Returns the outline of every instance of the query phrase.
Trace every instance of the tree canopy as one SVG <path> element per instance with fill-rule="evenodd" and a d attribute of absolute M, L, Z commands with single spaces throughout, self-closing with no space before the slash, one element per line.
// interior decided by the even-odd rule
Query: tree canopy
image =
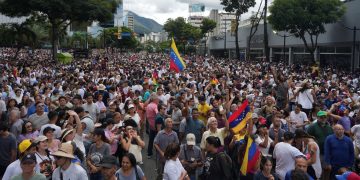
<path fill-rule="evenodd" d="M 303 41 L 306 48 L 312 56 L 312 61 L 315 61 L 314 53 L 317 47 L 317 41 L 319 35 L 326 32 L 325 28 L 325 24 L 335 23 L 342 17 L 345 11 L 345 7 L 340 0 L 274 0 L 272 5 L 270 7 L 270 15 L 268 19 L 274 30 L 279 31 L 286 31 L 299 38 Z"/>
<path fill-rule="evenodd" d="M 206 18 L 205 17 L 202 21 L 202 23 L 200 27 L 202 35 L 204 36 L 208 33 L 212 31 L 213 31 L 214 27 L 215 29 L 217 24 L 216 23 L 216 22 L 210 19 Z"/>
<path fill-rule="evenodd" d="M 223 5 L 226 12 L 235 13 L 235 38 L 236 54 L 237 58 L 240 58 L 240 53 L 238 41 L 238 29 L 240 17 L 243 14 L 247 12 L 250 7 L 254 7 L 256 3 L 255 0 L 240 0 L 242 1 L 236 0 L 221 0 L 221 5 Z"/>
<path fill-rule="evenodd" d="M 118 0 L 3 0 L 0 4 L 0 12 L 8 16 L 14 17 L 23 16 L 33 16 L 31 15 L 43 16 L 51 25 L 51 31 L 53 50 L 53 58 L 55 58 L 55 54 L 57 50 L 59 35 L 60 34 L 65 31 L 66 27 L 73 22 L 88 22 L 95 21 L 104 22 L 112 18 L 117 6 Z"/>
<path fill-rule="evenodd" d="M 184 18 L 180 17 L 179 17 L 175 19 L 168 19 L 164 25 L 164 30 L 169 33 L 169 37 L 174 37 L 174 38 L 177 42 L 186 45 L 189 41 L 189 43 L 193 44 L 197 42 L 201 39 L 202 36 L 200 28 L 192 26 L 191 24 L 187 23 L 186 22 Z"/>

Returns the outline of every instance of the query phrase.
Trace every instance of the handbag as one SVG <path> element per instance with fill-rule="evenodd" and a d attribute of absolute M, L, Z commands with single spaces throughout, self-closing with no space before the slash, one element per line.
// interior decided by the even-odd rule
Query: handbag
<path fill-rule="evenodd" d="M 134 144 L 130 144 L 129 150 L 128 152 L 133 154 L 135 157 L 137 162 L 142 162 L 142 154 L 141 152 L 142 148 L 138 145 Z"/>

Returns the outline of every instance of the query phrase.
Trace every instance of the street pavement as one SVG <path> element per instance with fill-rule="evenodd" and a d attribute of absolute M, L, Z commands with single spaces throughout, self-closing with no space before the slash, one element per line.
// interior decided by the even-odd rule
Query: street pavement
<path fill-rule="evenodd" d="M 149 139 L 147 134 L 144 132 L 144 140 L 146 145 L 144 149 L 142 149 L 143 165 L 140 165 L 140 166 L 144 172 L 145 176 L 146 176 L 147 180 L 156 180 L 157 174 L 156 169 L 155 154 L 155 149 L 153 149 L 153 154 L 154 154 L 151 159 L 148 159 L 147 156 L 147 151 L 148 139 Z"/>

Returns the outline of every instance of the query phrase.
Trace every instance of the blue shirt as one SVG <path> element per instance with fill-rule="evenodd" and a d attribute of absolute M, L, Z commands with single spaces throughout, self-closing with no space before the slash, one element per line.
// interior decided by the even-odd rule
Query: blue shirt
<path fill-rule="evenodd" d="M 28 109 L 27 116 L 29 116 L 35 113 L 36 111 L 36 107 L 34 103 L 33 105 L 31 105 Z M 48 112 L 48 108 L 45 104 L 44 108 L 44 112 Z"/>
<path fill-rule="evenodd" d="M 344 137 L 340 139 L 335 136 L 335 134 L 333 134 L 326 137 L 325 142 L 324 148 L 325 154 L 325 160 L 326 164 L 339 168 L 340 167 L 350 167 L 353 165 L 354 161 L 354 149 L 352 140 L 348 137 L 346 136 L 342 136 Z"/>

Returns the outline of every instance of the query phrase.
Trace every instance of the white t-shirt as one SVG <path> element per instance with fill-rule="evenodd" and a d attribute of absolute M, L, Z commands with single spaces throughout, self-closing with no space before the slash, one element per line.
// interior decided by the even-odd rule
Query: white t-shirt
<path fill-rule="evenodd" d="M 290 126 L 290 131 L 294 133 L 296 128 L 296 125 L 301 125 L 305 123 L 305 121 L 309 121 L 308 120 L 306 113 L 305 113 L 301 111 L 297 114 L 294 112 L 296 111 L 292 111 L 290 114 L 290 121 L 293 122 Z"/>
<path fill-rule="evenodd" d="M 20 165 L 21 164 L 19 159 L 13 162 L 7 167 L 2 179 L 4 180 L 8 180 L 15 176 L 20 174 L 22 173 L 22 169 Z M 40 168 L 38 163 L 35 167 L 35 172 L 40 173 Z"/>
<path fill-rule="evenodd" d="M 299 92 L 299 93 L 297 97 L 297 101 L 300 105 L 301 104 L 303 109 L 312 109 L 313 107 L 313 105 L 312 105 L 314 101 L 313 97 L 311 93 L 312 90 L 310 89 L 308 89 L 302 92 Z"/>
<path fill-rule="evenodd" d="M 167 104 L 167 102 L 170 98 L 170 94 L 163 95 L 163 94 L 159 96 L 158 95 L 159 100 L 161 100 L 166 106 Z"/>
<path fill-rule="evenodd" d="M 273 141 L 269 136 L 268 141 L 268 143 L 266 148 L 259 146 L 259 143 L 260 145 L 263 141 L 264 143 L 265 138 L 263 138 L 259 136 L 257 136 L 257 139 L 256 137 L 255 142 L 258 146 L 262 154 L 262 155 L 267 156 L 271 156 L 271 154 L 269 154 L 269 151 L 271 144 Z"/>
<path fill-rule="evenodd" d="M 74 143 L 75 141 L 76 146 L 84 153 L 84 157 L 86 155 L 85 148 L 83 141 L 83 137 L 79 135 L 76 133 L 74 138 L 73 141 Z"/>
<path fill-rule="evenodd" d="M 360 148 L 360 124 L 356 125 L 351 128 L 351 133 L 354 134 L 354 145 L 359 148 Z"/>
<path fill-rule="evenodd" d="M 176 161 L 175 161 L 171 159 L 166 161 L 164 168 L 163 180 L 178 180 L 181 175 L 182 172 L 185 171 L 185 170 L 182 165 L 179 159 L 177 157 Z"/>
<path fill-rule="evenodd" d="M 88 180 L 88 177 L 86 171 L 79 165 L 71 163 L 71 165 L 64 171 L 59 167 L 54 170 L 52 177 L 53 180 L 61 180 L 60 177 L 60 172 L 62 172 L 63 178 L 63 180 L 68 180 L 66 179 L 75 180 Z"/>
<path fill-rule="evenodd" d="M 279 176 L 280 179 L 283 180 L 285 179 L 285 176 L 288 171 L 295 169 L 295 158 L 298 156 L 304 156 L 298 149 L 292 146 L 289 143 L 281 142 L 277 144 L 276 144 L 274 149 L 273 156 L 276 160 L 276 164 L 275 171 Z"/>

